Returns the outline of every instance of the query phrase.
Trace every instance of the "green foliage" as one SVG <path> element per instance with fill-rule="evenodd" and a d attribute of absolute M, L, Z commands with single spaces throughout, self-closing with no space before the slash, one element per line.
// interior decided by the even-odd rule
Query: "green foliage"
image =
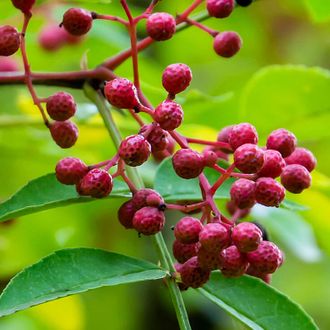
<path fill-rule="evenodd" d="M 329 1 L 319 0 L 304 0 L 309 11 L 312 17 L 315 22 L 328 22 L 330 19 L 330 5 Z"/>

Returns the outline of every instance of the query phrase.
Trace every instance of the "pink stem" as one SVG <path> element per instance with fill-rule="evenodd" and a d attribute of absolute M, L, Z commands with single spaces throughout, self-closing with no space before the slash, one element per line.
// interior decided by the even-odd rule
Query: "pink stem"
<path fill-rule="evenodd" d="M 217 190 L 223 183 L 225 181 L 230 177 L 232 173 L 235 168 L 235 163 L 233 163 L 226 171 L 214 184 L 211 188 L 210 191 L 210 192 L 213 196 Z"/>
<path fill-rule="evenodd" d="M 205 32 L 209 34 L 213 37 L 215 37 L 219 32 L 215 30 L 211 29 L 203 24 L 200 23 L 194 20 L 187 18 L 185 20 L 188 24 L 193 25 Z"/>
<path fill-rule="evenodd" d="M 230 177 L 243 178 L 251 180 L 254 180 L 258 177 L 254 174 L 249 174 L 233 172 L 230 175 Z M 221 167 L 217 164 L 216 163 L 213 167 L 216 171 L 222 174 L 225 174 L 227 170 Z"/>
<path fill-rule="evenodd" d="M 176 210 L 184 212 L 189 212 L 200 209 L 206 205 L 207 205 L 207 202 L 205 201 L 204 201 L 196 203 L 187 205 L 170 204 L 166 204 L 166 207 L 169 209 Z"/>
<path fill-rule="evenodd" d="M 128 26 L 128 22 L 119 17 L 110 15 L 106 15 L 94 13 L 94 19 L 99 19 L 113 21 L 118 22 L 126 26 Z"/>
<path fill-rule="evenodd" d="M 186 139 L 188 143 L 191 143 L 204 145 L 208 145 L 217 147 L 229 150 L 231 150 L 229 143 L 223 142 L 213 141 L 209 141 L 200 139 L 192 138 L 187 137 Z"/>

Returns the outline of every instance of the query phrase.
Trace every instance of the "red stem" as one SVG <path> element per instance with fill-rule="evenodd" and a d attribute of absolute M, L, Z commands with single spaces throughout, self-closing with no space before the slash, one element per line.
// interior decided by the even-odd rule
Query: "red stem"
<path fill-rule="evenodd" d="M 241 178 L 243 178 L 251 180 L 254 180 L 258 177 L 254 174 L 249 174 L 233 172 L 229 175 L 232 177 Z M 221 167 L 217 164 L 216 163 L 213 167 L 216 171 L 222 174 L 225 174 L 227 170 Z"/>
<path fill-rule="evenodd" d="M 211 187 L 210 192 L 212 195 L 213 196 L 217 190 L 223 183 L 225 181 L 230 177 L 232 173 L 235 168 L 235 163 L 233 163 L 226 171 L 223 175 L 221 175 L 219 179 L 215 182 L 213 186 Z"/>
<path fill-rule="evenodd" d="M 186 137 L 187 142 L 189 143 L 205 145 L 215 146 L 219 148 L 225 149 L 229 151 L 231 151 L 232 150 L 229 144 L 230 143 L 214 141 L 210 141 L 199 139 L 194 138 Z"/>
<path fill-rule="evenodd" d="M 119 17 L 110 15 L 106 15 L 94 13 L 94 19 L 98 19 L 107 20 L 111 21 L 118 22 L 126 26 L 128 26 L 128 22 Z"/>
<path fill-rule="evenodd" d="M 206 201 L 202 201 L 197 203 L 185 205 L 171 204 L 166 204 L 166 207 L 169 209 L 176 210 L 184 212 L 189 212 L 200 209 L 205 206 L 207 205 L 207 203 Z"/>
<path fill-rule="evenodd" d="M 209 34 L 213 37 L 220 33 L 219 32 L 208 27 L 203 24 L 200 23 L 194 20 L 187 18 L 185 20 L 188 24 L 193 25 L 205 32 Z"/>

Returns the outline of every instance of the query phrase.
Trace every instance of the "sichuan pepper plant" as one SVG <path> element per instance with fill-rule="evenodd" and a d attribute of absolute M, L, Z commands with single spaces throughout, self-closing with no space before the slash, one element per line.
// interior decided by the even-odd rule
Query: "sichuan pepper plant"
<path fill-rule="evenodd" d="M 153 0 L 141 15 L 133 16 L 128 1 L 120 0 L 124 15 L 119 17 L 104 13 L 92 12 L 83 8 L 73 7 L 64 12 L 62 21 L 51 23 L 40 32 L 39 44 L 48 51 L 55 51 L 64 45 L 83 42 L 83 38 L 101 20 L 120 25 L 127 31 L 131 44 L 129 49 L 107 59 L 94 69 L 74 72 L 35 73 L 26 48 L 26 38 L 35 8 L 35 1 L 12 0 L 13 5 L 20 11 L 23 18 L 22 28 L 4 24 L 0 28 L 0 55 L 5 57 L 7 65 L 2 71 L 8 72 L 0 76 L 1 84 L 25 84 L 47 130 L 55 148 L 73 148 L 79 136 L 78 126 L 72 121 L 76 113 L 76 101 L 72 95 L 61 90 L 61 86 L 78 88 L 95 104 L 118 151 L 95 164 L 86 164 L 84 160 L 72 156 L 61 159 L 54 166 L 54 174 L 34 180 L 1 206 L 5 210 L 3 220 L 9 219 L 16 212 L 22 215 L 53 207 L 60 202 L 55 196 L 61 192 L 64 198 L 73 202 L 115 197 L 124 192 L 128 198 L 118 210 L 118 220 L 123 228 L 122 236 L 125 240 L 125 230 L 132 230 L 142 237 L 150 235 L 155 244 L 159 259 L 152 263 L 101 250 L 79 248 L 58 251 L 19 273 L 4 290 L 0 298 L 0 315 L 7 315 L 40 303 L 101 286 L 149 280 L 163 279 L 168 289 L 181 329 L 190 329 L 189 320 L 180 291 L 195 289 L 252 328 L 279 329 L 286 321 L 291 329 L 315 329 L 316 325 L 301 308 L 270 287 L 272 275 L 285 263 L 285 255 L 274 242 L 270 241 L 263 227 L 259 224 L 245 219 L 256 204 L 278 208 L 285 199 L 286 190 L 297 195 L 311 186 L 311 173 L 316 165 L 316 159 L 309 150 L 300 147 L 294 133 L 282 127 L 270 132 L 265 145 L 260 144 L 256 128 L 250 123 L 243 122 L 219 128 L 217 139 L 212 141 L 181 135 L 178 130 L 184 123 L 184 112 L 190 110 L 182 105 L 178 96 L 189 87 L 192 80 L 196 78 L 188 65 L 181 63 L 169 64 L 159 75 L 159 83 L 168 95 L 160 104 L 152 104 L 144 94 L 139 67 L 139 52 L 157 42 L 165 42 L 187 27 L 200 29 L 205 33 L 220 61 L 235 56 L 243 45 L 241 37 L 234 31 L 217 31 L 204 24 L 206 18 L 221 19 L 229 16 L 236 6 L 248 7 L 253 1 L 215 0 L 194 0 L 185 10 L 174 17 L 169 13 L 157 11 L 158 0 Z M 157 189 L 145 188 L 137 168 L 152 159 L 169 165 L 182 182 L 194 182 L 195 193 L 201 195 L 199 200 L 168 200 Z M 137 123 L 135 135 L 122 136 L 111 114 L 115 108 L 127 113 Z M 46 194 L 35 194 L 32 201 L 22 202 L 22 195 L 42 186 L 47 180 L 52 182 L 52 190 Z M 132 60 L 132 80 L 116 75 L 116 69 L 127 60 Z M 261 319 L 263 312 L 251 309 L 251 301 L 257 297 L 273 317 L 273 321 Z M 20 50 L 24 73 L 12 73 L 10 57 Z M 225 211 L 216 201 L 219 190 L 223 189 L 225 183 L 231 185 Z M 52 95 L 37 95 L 35 84 L 58 86 L 58 91 Z M 237 296 L 226 296 L 223 289 L 234 284 L 247 296 L 242 300 Z M 164 227 L 173 227 L 174 244 L 169 248 L 162 235 Z M 183 213 L 177 224 L 167 223 L 166 218 L 170 211 Z M 147 38 L 138 40 L 137 27 L 144 24 Z M 277 316 L 273 307 L 283 303 L 286 307 Z M 251 287 L 264 293 L 252 295 Z M 38 277 L 42 278 L 43 286 L 36 283 Z"/>

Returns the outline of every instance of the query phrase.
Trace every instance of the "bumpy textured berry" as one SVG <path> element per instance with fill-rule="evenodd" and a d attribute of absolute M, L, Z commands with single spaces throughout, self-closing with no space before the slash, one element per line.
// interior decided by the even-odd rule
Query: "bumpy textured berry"
<path fill-rule="evenodd" d="M 245 255 L 241 253 L 235 245 L 233 245 L 221 251 L 221 252 L 219 256 L 219 268 L 224 276 L 227 277 L 238 277 L 244 274 L 247 269 L 248 265 L 248 262 Z"/>
<path fill-rule="evenodd" d="M 183 284 L 187 286 L 188 287 L 196 288 L 200 287 L 208 281 L 210 275 L 210 271 L 202 268 L 199 263 L 198 260 L 197 256 L 195 256 L 190 259 L 183 264 L 181 268 L 180 273 Z"/>
<path fill-rule="evenodd" d="M 304 166 L 310 173 L 315 168 L 316 164 L 316 159 L 312 152 L 305 148 L 297 147 L 290 156 L 286 157 L 285 161 L 287 165 L 298 164 Z"/>
<path fill-rule="evenodd" d="M 201 268 L 209 270 L 214 270 L 218 268 L 219 264 L 219 251 L 211 251 L 206 249 L 202 247 L 200 247 L 197 254 L 199 265 L 200 263 Z"/>
<path fill-rule="evenodd" d="M 222 32 L 217 35 L 214 39 L 214 43 L 213 46 L 216 53 L 221 56 L 227 58 L 229 58 L 233 56 L 239 51 L 242 46 L 242 41 L 240 37 L 236 32 L 230 31 L 225 31 L 227 32 Z"/>
<path fill-rule="evenodd" d="M 161 197 L 159 193 L 152 189 L 146 188 L 144 188 L 139 190 L 134 194 L 132 198 L 132 202 L 137 210 L 147 206 L 160 207 L 158 206 L 164 205 L 164 201 L 162 197 Z"/>
<path fill-rule="evenodd" d="M 217 140 L 218 142 L 222 142 L 229 143 L 229 137 L 234 126 L 235 125 L 230 125 L 222 128 L 219 132 L 217 136 Z"/>
<path fill-rule="evenodd" d="M 173 155 L 172 161 L 173 167 L 177 175 L 183 178 L 188 179 L 194 178 L 201 174 L 204 168 L 204 164 L 203 157 L 197 152 L 193 150 L 189 149 L 180 149 Z"/>
<path fill-rule="evenodd" d="M 81 36 L 85 34 L 90 30 L 92 26 L 93 18 L 91 13 L 83 9 L 77 8 L 72 8 L 68 10 L 64 13 L 62 24 L 66 31 L 75 36 Z"/>
<path fill-rule="evenodd" d="M 19 70 L 19 66 L 16 60 L 12 58 L 8 57 L 0 57 L 0 72 L 15 72 Z"/>
<path fill-rule="evenodd" d="M 152 152 L 157 152 L 165 150 L 168 147 L 169 143 L 169 134 L 158 125 L 155 125 L 151 124 L 149 125 L 145 125 L 140 129 L 139 134 L 143 135 L 146 131 L 150 131 L 146 138 L 149 143 L 150 143 Z"/>
<path fill-rule="evenodd" d="M 242 123 L 227 129 L 229 130 L 228 134 L 228 141 L 223 141 L 229 143 L 233 150 L 235 150 L 239 147 L 244 144 L 257 144 L 258 142 L 258 135 L 256 130 L 254 126 L 248 123 Z M 219 135 L 218 138 L 219 140 Z"/>
<path fill-rule="evenodd" d="M 271 150 L 264 150 L 264 162 L 262 167 L 258 173 L 257 173 L 259 177 L 268 177 L 275 178 L 279 176 L 282 172 L 282 171 L 285 166 L 285 162 L 281 154 L 277 150 L 273 150 L 269 149 Z"/>
<path fill-rule="evenodd" d="M 278 207 L 283 200 L 285 196 L 285 190 L 283 186 L 272 178 L 266 177 L 262 177 L 264 178 L 260 178 L 256 181 L 256 185 L 255 196 L 257 202 L 263 205 L 268 206 Z"/>
<path fill-rule="evenodd" d="M 234 153 L 234 159 L 235 165 L 241 172 L 246 173 L 255 173 L 259 171 L 262 167 L 264 162 L 264 151 L 256 145 L 252 144 L 244 144 L 237 148 Z"/>
<path fill-rule="evenodd" d="M 35 0 L 12 0 L 13 5 L 18 9 L 19 9 L 24 13 L 29 13 L 32 7 L 35 4 Z"/>
<path fill-rule="evenodd" d="M 251 3 L 252 5 L 253 0 L 236 0 L 237 5 L 244 7 L 246 7 L 250 5 Z"/>
<path fill-rule="evenodd" d="M 291 165 L 287 165 L 283 170 L 281 176 L 281 182 L 285 189 L 292 193 L 300 193 L 305 189 L 309 188 L 311 184 L 311 176 L 307 169 L 303 166 L 298 164 L 293 164 Z"/>
<path fill-rule="evenodd" d="M 162 82 L 163 86 L 170 95 L 175 95 L 185 90 L 189 86 L 192 79 L 192 73 L 190 69 L 187 65 L 180 63 L 172 64 L 166 67 L 163 73 L 162 78 Z"/>
<path fill-rule="evenodd" d="M 234 0 L 207 0 L 207 9 L 210 16 L 218 18 L 223 18 L 227 17 L 231 14 L 233 10 L 235 5 Z"/>
<path fill-rule="evenodd" d="M 204 150 L 202 153 L 202 155 L 204 163 L 205 166 L 212 167 L 217 163 L 218 157 L 217 153 L 216 152 L 209 149 L 208 150 Z"/>
<path fill-rule="evenodd" d="M 149 158 L 151 151 L 151 147 L 148 141 L 144 137 L 143 135 L 137 134 L 138 135 L 133 135 L 126 138 L 121 142 L 119 149 L 119 156 L 124 160 L 127 165 L 134 167 L 138 166 L 144 163 Z"/>
<path fill-rule="evenodd" d="M 105 95 L 109 102 L 114 106 L 118 108 L 129 109 L 133 109 L 139 106 L 139 102 L 137 92 L 137 90 L 133 83 L 127 79 L 123 78 L 117 78 L 107 82 L 106 83 L 104 90 Z"/>
<path fill-rule="evenodd" d="M 71 185 L 76 184 L 86 175 L 88 171 L 88 167 L 84 162 L 77 158 L 69 157 L 62 159 L 57 163 L 55 170 L 56 176 L 59 182 L 60 182 L 67 185 Z"/>
<path fill-rule="evenodd" d="M 154 117 L 155 120 L 160 126 L 162 128 L 169 131 L 173 130 L 177 128 L 181 125 L 183 118 L 183 111 L 181 106 L 177 103 L 176 102 L 167 100 L 163 102 L 155 108 Z"/>
<path fill-rule="evenodd" d="M 175 258 L 179 263 L 183 263 L 195 256 L 196 256 L 199 248 L 199 244 L 198 243 L 186 244 L 183 243 L 178 240 L 175 240 L 172 247 L 173 255 Z"/>
<path fill-rule="evenodd" d="M 226 203 L 226 208 L 230 215 L 233 215 L 239 210 L 239 215 L 238 219 L 241 219 L 245 217 L 250 214 L 251 209 L 249 208 L 243 209 L 238 209 L 238 208 L 235 202 L 231 200 Z"/>
<path fill-rule="evenodd" d="M 9 56 L 15 53 L 16 53 L 20 46 L 20 36 L 16 28 L 8 25 L 4 25 L 6 26 L 0 26 L 0 56 Z"/>
<path fill-rule="evenodd" d="M 251 208 L 255 203 L 255 182 L 247 179 L 242 178 L 237 180 L 232 184 L 230 191 L 230 195 L 232 200 L 236 205 L 238 208 L 242 209 Z"/>
<path fill-rule="evenodd" d="M 262 232 L 259 227 L 257 227 L 254 223 L 246 222 L 242 222 L 233 228 L 231 237 L 233 242 L 240 252 L 246 253 L 247 252 L 251 252 L 257 249 L 262 240 Z"/>
<path fill-rule="evenodd" d="M 157 233 L 163 229 L 165 222 L 165 217 L 163 212 L 154 207 L 143 207 L 134 214 L 133 221 L 133 227 L 140 233 L 146 235 L 153 235 Z"/>
<path fill-rule="evenodd" d="M 72 95 L 65 92 L 58 92 L 51 96 L 47 99 L 46 108 L 49 115 L 52 119 L 59 121 L 64 121 L 70 118 L 75 114 L 76 110 L 76 104 Z"/>
<path fill-rule="evenodd" d="M 170 39 L 174 34 L 176 30 L 176 23 L 174 17 L 167 13 L 159 12 L 161 13 L 155 13 L 149 16 L 147 20 L 146 26 L 147 34 L 153 39 L 157 41 L 164 41 Z"/>
<path fill-rule="evenodd" d="M 73 146 L 76 142 L 78 137 L 78 129 L 76 125 L 70 121 L 66 121 L 62 122 L 57 121 L 53 123 L 49 127 L 51 135 L 56 144 L 60 146 L 62 148 L 69 148 Z"/>
<path fill-rule="evenodd" d="M 200 232 L 203 228 L 203 226 L 199 219 L 187 216 L 187 217 L 182 218 L 176 225 L 174 229 L 174 234 L 177 240 L 178 240 L 183 243 L 187 244 L 194 243 L 198 242 L 199 238 L 199 234 Z"/>
<path fill-rule="evenodd" d="M 230 242 L 230 235 L 228 230 L 226 227 L 219 223 L 207 223 L 202 230 L 199 235 L 199 241 L 202 247 L 209 251 L 219 251 L 229 246 Z"/>
<path fill-rule="evenodd" d="M 297 140 L 293 133 L 290 132 L 285 129 L 281 128 L 282 129 L 273 130 L 275 131 L 271 132 L 267 139 L 267 149 L 273 149 L 279 151 L 283 157 L 286 157 L 290 155 L 294 150 L 296 146 L 297 142 Z"/>
<path fill-rule="evenodd" d="M 113 181 L 111 176 L 106 170 L 96 168 L 89 171 L 80 181 L 77 186 L 77 190 L 79 194 L 86 196 L 90 196 L 96 198 L 101 198 L 105 197 L 109 195 L 113 187 Z"/>
<path fill-rule="evenodd" d="M 137 210 L 132 200 L 129 200 L 122 204 L 118 211 L 118 219 L 121 224 L 127 229 L 129 229 L 133 228 L 133 219 L 134 215 Z"/>

